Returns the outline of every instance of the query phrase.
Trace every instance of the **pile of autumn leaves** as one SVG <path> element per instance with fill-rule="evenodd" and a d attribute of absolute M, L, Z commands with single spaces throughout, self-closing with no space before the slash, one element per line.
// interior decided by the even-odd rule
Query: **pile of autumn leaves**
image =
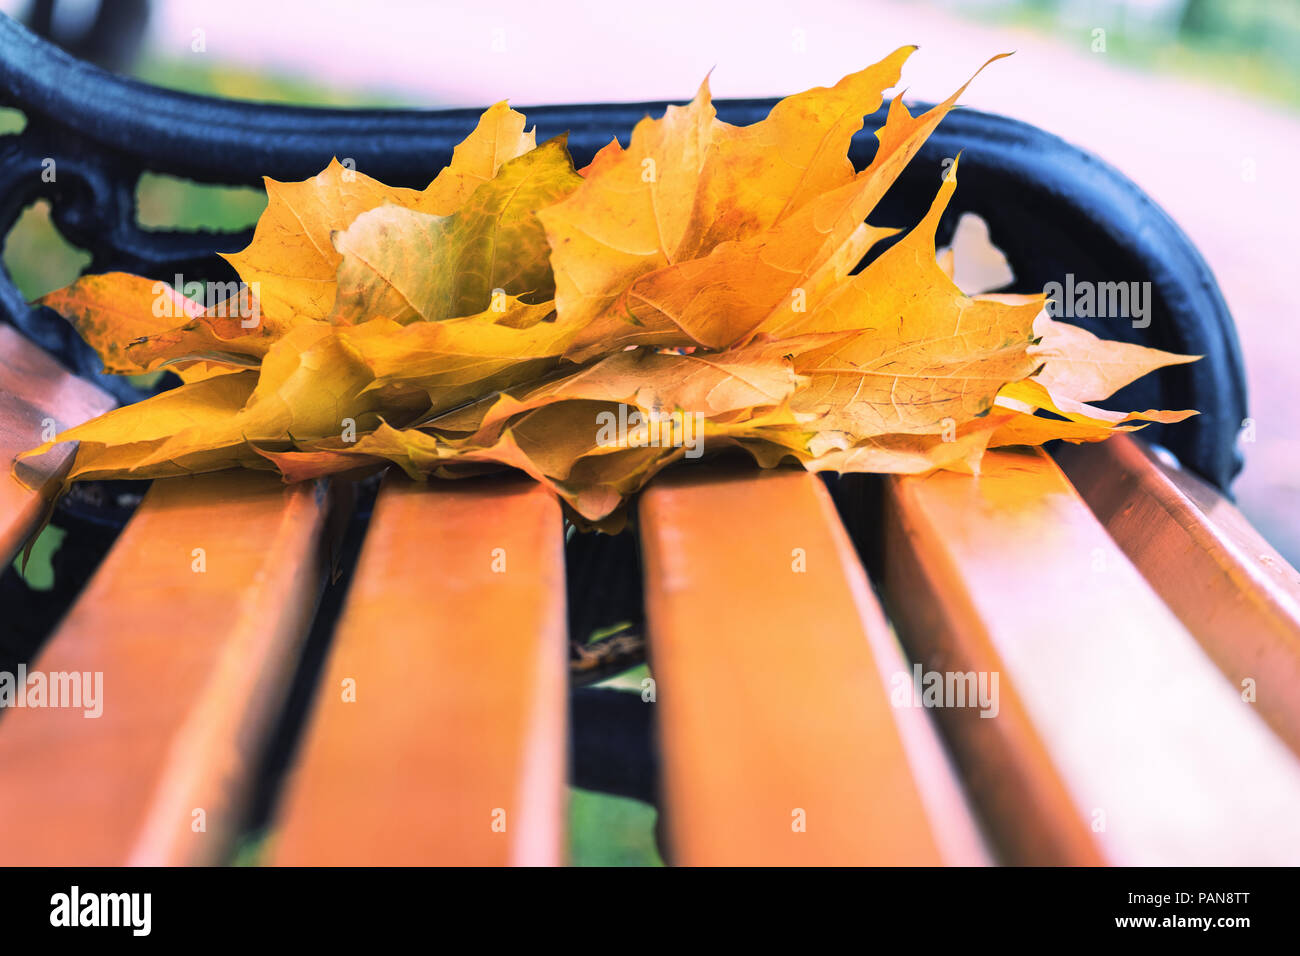
<path fill-rule="evenodd" d="M 811 470 L 917 472 L 938 468 L 974 469 L 988 446 L 1101 439 L 1139 419 L 1171 421 L 1191 413 L 1114 413 L 1088 406 L 1150 370 L 1187 358 L 1108 341 L 1046 318 L 1041 296 L 965 296 L 936 257 L 935 229 L 957 183 L 950 174 L 921 223 L 855 276 L 850 274 L 876 242 L 896 232 L 863 221 L 962 92 L 917 118 L 894 99 L 871 166 L 856 173 L 847 158 L 850 139 L 898 79 L 907 48 L 833 86 L 788 97 L 762 122 L 740 128 L 717 120 L 706 84 L 691 103 L 638 123 L 626 148 L 613 141 L 584 169 L 575 171 L 562 137 L 537 146 L 523 116 L 500 103 L 489 110 L 425 190 L 394 189 L 336 163 L 305 183 L 267 182 L 269 203 L 247 250 L 226 257 L 259 297 L 260 320 L 250 329 L 230 302 L 205 309 L 168 288 L 175 310 L 157 308 L 158 283 L 123 273 L 87 277 L 40 300 L 70 319 L 112 372 L 131 376 L 165 367 L 180 374 L 183 385 L 63 432 L 55 441 L 80 441 L 70 480 L 178 475 L 234 467 L 278 469 L 290 480 L 397 465 L 413 476 L 460 476 L 506 465 L 521 469 L 553 489 L 586 524 L 616 525 L 621 503 L 685 449 L 601 441 L 601 412 L 700 415 L 704 447 L 743 447 L 764 467 L 792 458 Z"/>

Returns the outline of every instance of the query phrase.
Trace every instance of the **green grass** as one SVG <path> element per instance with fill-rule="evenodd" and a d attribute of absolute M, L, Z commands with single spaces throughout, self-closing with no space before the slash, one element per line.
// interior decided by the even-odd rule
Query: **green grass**
<path fill-rule="evenodd" d="M 1300 5 L 1271 0 L 1227 0 L 1203 3 L 1203 21 L 1195 28 L 1176 33 L 1126 26 L 1116 7 L 1102 0 L 1091 4 L 1076 2 L 1068 6 L 1053 0 L 1009 0 L 999 5 L 984 5 L 964 11 L 973 18 L 1003 26 L 1027 28 L 1091 50 L 1094 29 L 1105 29 L 1105 54 L 1136 68 L 1209 82 L 1220 87 L 1238 89 L 1254 97 L 1292 108 L 1300 108 L 1300 13 Z M 961 6 L 943 5 L 963 13 Z"/>
<path fill-rule="evenodd" d="M 271 835 L 265 831 L 260 830 L 254 833 L 246 834 L 237 844 L 233 851 L 228 865 L 235 867 L 256 867 L 264 865 L 269 855 Z"/>
<path fill-rule="evenodd" d="M 34 590 L 47 591 L 53 587 L 54 577 L 52 558 L 66 536 L 66 532 L 51 523 L 43 529 L 33 543 L 24 568 L 22 552 L 14 559 L 13 566 L 22 575 L 28 586 Z"/>
<path fill-rule="evenodd" d="M 51 220 L 49 204 L 43 199 L 25 208 L 4 242 L 3 257 L 4 263 L 19 290 L 29 301 L 72 282 L 91 261 L 90 254 L 70 244 L 58 232 Z"/>
<path fill-rule="evenodd" d="M 655 844 L 654 829 L 657 814 L 654 808 L 635 800 L 601 794 L 577 788 L 571 788 L 569 810 L 569 863 L 574 866 L 663 866 Z"/>
<path fill-rule="evenodd" d="M 24 114 L 19 110 L 7 107 L 0 107 L 0 135 L 20 132 L 26 127 L 26 119 Z"/>
<path fill-rule="evenodd" d="M 267 204 L 266 192 L 260 188 L 198 184 L 180 178 L 147 172 L 141 176 L 137 189 L 137 219 L 143 227 L 155 229 L 192 229 L 201 228 L 232 231 L 248 228 L 256 223 Z"/>
<path fill-rule="evenodd" d="M 180 58 L 153 57 L 140 62 L 132 72 L 135 77 L 151 84 L 180 91 L 233 99 L 315 106 L 361 107 L 368 106 L 429 106 L 433 104 L 412 102 L 410 97 L 397 91 L 381 89 L 360 89 L 329 85 L 318 78 L 304 79 L 286 74 L 241 68 L 202 55 Z"/>

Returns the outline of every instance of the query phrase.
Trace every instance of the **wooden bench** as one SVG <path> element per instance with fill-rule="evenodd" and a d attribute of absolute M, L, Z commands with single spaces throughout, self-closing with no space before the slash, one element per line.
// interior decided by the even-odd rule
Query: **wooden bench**
<path fill-rule="evenodd" d="M 1164 347 L 1213 346 L 1206 368 L 1161 379 L 1160 389 L 1190 389 L 1188 402 L 1161 393 L 1150 406 L 1221 408 L 1191 430 L 1156 433 L 1205 479 L 1171 466 L 1131 437 L 1062 451 L 1063 469 L 1043 451 L 991 452 L 979 480 L 955 474 L 826 482 L 794 468 L 761 471 L 722 460 L 667 471 L 638 500 L 635 537 L 643 602 L 651 677 L 619 707 L 652 715 L 662 853 L 679 864 L 1295 863 L 1300 857 L 1300 578 L 1215 489 L 1232 477 L 1240 371 L 1214 286 L 1171 223 L 1157 219 L 1137 238 L 1116 233 L 1094 261 L 1169 259 L 1157 299 L 1191 311 L 1162 323 Z M 155 481 L 110 550 L 27 665 L 28 672 L 102 675 L 98 717 L 91 706 L 0 710 L 0 864 L 198 864 L 229 862 L 258 806 L 270 806 L 267 861 L 278 864 L 563 864 L 568 787 L 591 760 L 569 717 L 581 711 L 565 662 L 573 627 L 564 584 L 575 554 L 554 499 L 518 476 L 418 485 L 388 474 L 366 515 L 343 484 L 285 485 L 265 474 L 228 473 Z M 145 164 L 205 180 L 233 179 L 225 142 L 187 152 L 185 110 L 267 131 L 299 130 L 274 149 L 253 137 L 239 163 L 287 179 L 329 153 L 365 155 L 376 130 L 390 136 L 368 169 L 399 182 L 414 175 L 394 161 L 460 135 L 462 114 L 347 114 L 225 104 L 147 90 L 63 58 L 4 21 L 0 89 L 30 98 L 29 131 L 57 130 L 72 180 L 112 194 Z M 86 355 L 4 283 L 0 299 L 9 326 L 0 326 L 0 446 L 4 459 L 39 442 L 48 419 L 71 425 L 112 405 Z M 76 212 L 55 218 L 72 235 L 109 243 L 98 260 L 157 275 L 243 239 L 147 235 L 71 190 L 54 196 Z M 974 149 L 970 207 L 992 217 L 1009 168 L 1051 192 L 1022 154 L 1036 142 L 1020 126 L 965 116 L 960 133 L 990 150 L 1003 141 L 1022 151 L 1005 162 Z M 36 460 L 34 490 L 0 477 L 0 556 L 8 560 L 36 524 L 67 452 Z M 593 149 L 630 110 L 533 112 L 545 127 L 575 128 L 574 154 Z M 137 104 L 88 140 L 76 128 L 87 84 Z M 927 708 L 918 687 L 929 674 L 970 674 L 975 706 Z M 1112 196 L 1118 216 L 1150 202 L 1103 176 L 1076 205 Z M 735 103 L 719 111 L 742 123 L 765 104 Z M 1040 267 L 1033 251 L 1011 249 L 1018 275 Z M 33 143 L 3 146 L 20 162 Z M 21 188 L 8 163 L 2 189 Z M 145 157 L 140 125 L 155 124 Z"/>

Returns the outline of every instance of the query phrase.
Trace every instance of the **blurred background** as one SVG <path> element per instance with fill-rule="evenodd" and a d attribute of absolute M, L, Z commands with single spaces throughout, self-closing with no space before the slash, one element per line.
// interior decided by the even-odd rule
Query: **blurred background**
<path fill-rule="evenodd" d="M 1234 489 L 1244 512 L 1294 564 L 1300 564 L 1300 400 L 1294 385 L 1300 365 L 1300 334 L 1294 301 L 1295 221 L 1300 199 L 1291 167 L 1300 152 L 1300 0 L 801 0 L 585 2 L 362 0 L 0 0 L 0 9 L 102 66 L 167 87 L 224 96 L 322 105 L 483 106 L 507 97 L 515 104 L 688 99 L 707 73 L 716 97 L 777 96 L 829 83 L 909 42 L 921 46 L 903 74 L 909 98 L 942 100 L 993 53 L 1017 51 L 981 75 L 962 102 L 1030 122 L 1098 154 L 1136 181 L 1185 229 L 1213 268 L 1237 323 L 1247 367 L 1253 428 L 1247 429 L 1246 468 Z M 651 810 L 632 801 L 576 792 L 572 803 L 573 863 L 654 863 Z M 143 224 L 239 228 L 254 223 L 265 202 L 259 191 L 202 186 L 148 175 L 138 190 Z M 3 257 L 25 293 L 33 297 L 71 281 L 89 258 L 61 241 L 38 203 L 10 236 Z M 0 114 L 0 131 L 22 120 Z"/>

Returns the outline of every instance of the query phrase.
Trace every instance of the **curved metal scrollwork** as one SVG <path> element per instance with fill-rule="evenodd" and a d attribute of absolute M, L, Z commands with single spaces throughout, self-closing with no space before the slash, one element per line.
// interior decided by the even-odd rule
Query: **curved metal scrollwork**
<path fill-rule="evenodd" d="M 224 281 L 235 278 L 217 252 L 238 250 L 249 234 L 147 230 L 135 219 L 135 186 L 142 171 L 151 170 L 211 183 L 259 185 L 262 175 L 285 180 L 310 178 L 333 157 L 352 159 L 359 170 L 395 185 L 424 186 L 450 158 L 452 147 L 473 127 L 478 111 L 352 110 L 308 108 L 221 100 L 163 90 L 101 71 L 64 53 L 0 16 L 0 99 L 26 113 L 24 132 L 0 138 L 0 232 L 7 234 L 22 209 L 39 196 L 51 201 L 55 225 L 71 242 L 91 252 L 90 271 L 122 269 L 165 280 L 178 272 L 202 280 Z M 1205 356 L 1200 363 L 1167 369 L 1134 385 L 1118 398 L 1134 408 L 1199 408 L 1203 414 L 1179 425 L 1151 427 L 1145 434 L 1170 449 L 1187 466 L 1225 490 L 1241 466 L 1235 438 L 1246 412 L 1243 368 L 1233 325 L 1210 271 L 1183 232 L 1133 183 L 1091 155 L 1025 123 L 973 111 L 957 111 L 932 136 L 872 217 L 877 222 L 909 226 L 928 208 L 948 159 L 962 153 L 961 185 L 941 227 L 941 238 L 966 210 L 982 215 L 1015 271 L 1017 291 L 1037 291 L 1070 273 L 1078 281 L 1151 283 L 1150 322 L 1143 329 L 1105 319 L 1079 320 L 1103 335 Z M 125 402 L 140 395 L 127 381 L 99 374 L 97 360 L 70 329 L 47 310 L 30 309 L 6 275 L 0 281 L 0 314 L 85 377 L 95 379 Z M 554 106 L 525 110 L 544 137 L 567 131 L 575 162 L 585 163 L 600 146 L 664 104 Z M 720 117 L 742 125 L 766 115 L 772 100 L 735 100 L 716 103 Z M 859 166 L 871 159 L 875 138 L 865 133 L 856 139 L 851 157 Z M 45 183 L 40 175 L 46 158 L 57 162 L 57 183 Z"/>

